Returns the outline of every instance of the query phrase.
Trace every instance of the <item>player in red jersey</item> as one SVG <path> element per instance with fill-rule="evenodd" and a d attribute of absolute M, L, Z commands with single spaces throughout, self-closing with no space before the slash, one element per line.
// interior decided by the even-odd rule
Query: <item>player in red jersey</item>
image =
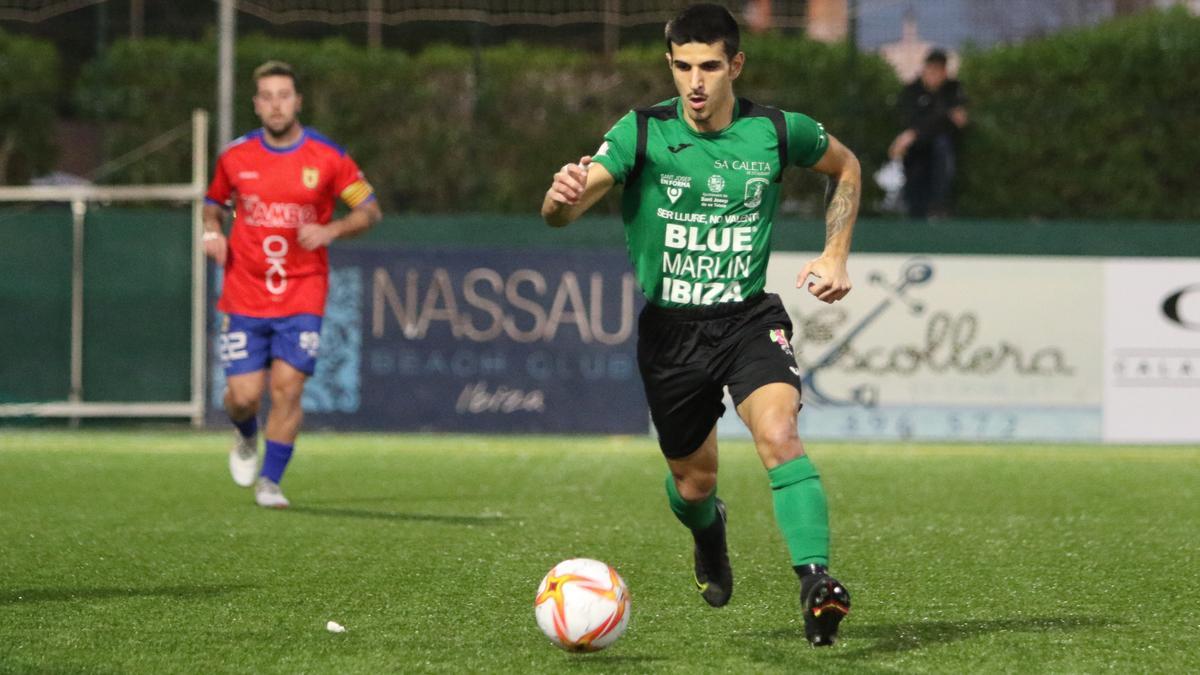
<path fill-rule="evenodd" d="M 226 314 L 219 348 L 228 380 L 223 405 L 237 429 L 228 464 L 235 483 L 244 487 L 254 486 L 256 502 L 263 507 L 285 508 L 289 505 L 278 486 L 292 453 L 302 418 L 301 398 L 306 378 L 314 373 L 328 284 L 328 246 L 334 239 L 361 235 L 382 217 L 371 187 L 345 150 L 298 122 L 302 100 L 292 68 L 283 62 L 269 61 L 255 70 L 256 93 L 253 102 L 263 127 L 232 142 L 221 154 L 205 200 L 203 245 L 206 254 L 225 269 L 224 284 L 217 308 Z M 259 472 L 257 451 L 258 413 L 269 370 L 271 404 L 262 466 Z M 343 219 L 331 220 L 338 197 L 352 209 Z M 231 207 L 234 215 L 228 239 L 222 225 Z"/>

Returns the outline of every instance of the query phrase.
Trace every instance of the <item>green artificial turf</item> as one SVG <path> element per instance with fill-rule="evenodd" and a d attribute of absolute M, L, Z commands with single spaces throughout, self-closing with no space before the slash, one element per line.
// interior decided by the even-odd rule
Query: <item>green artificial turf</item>
<path fill-rule="evenodd" d="M 834 539 L 833 570 L 854 594 L 839 646 L 816 651 L 802 639 L 796 583 L 774 523 L 766 477 L 748 443 L 723 444 L 720 492 L 729 507 L 730 547 L 737 583 L 732 603 L 719 611 L 705 606 L 692 587 L 690 538 L 670 514 L 662 489 L 664 466 L 651 439 L 446 436 L 314 433 L 303 435 L 283 486 L 294 507 L 286 512 L 262 510 L 226 476 L 227 432 L 0 431 L 0 672 L 268 673 L 491 672 L 996 672 L 1200 672 L 1200 448 L 810 444 L 829 496 Z M 607 651 L 579 656 L 557 650 L 537 629 L 531 607 L 537 584 L 552 564 L 568 557 L 597 557 L 615 566 L 632 588 L 632 619 L 626 635 Z M 343 635 L 325 631 L 329 619 L 348 627 Z"/>

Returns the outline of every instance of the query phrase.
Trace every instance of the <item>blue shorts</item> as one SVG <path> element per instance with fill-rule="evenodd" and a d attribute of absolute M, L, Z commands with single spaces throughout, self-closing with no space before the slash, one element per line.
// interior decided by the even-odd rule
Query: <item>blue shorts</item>
<path fill-rule="evenodd" d="M 227 376 L 249 373 L 266 369 L 273 359 L 281 359 L 307 375 L 314 374 L 319 348 L 322 317 L 311 314 L 301 314 L 272 318 L 258 318 L 235 314 L 227 314 L 220 337 L 220 357 Z"/>

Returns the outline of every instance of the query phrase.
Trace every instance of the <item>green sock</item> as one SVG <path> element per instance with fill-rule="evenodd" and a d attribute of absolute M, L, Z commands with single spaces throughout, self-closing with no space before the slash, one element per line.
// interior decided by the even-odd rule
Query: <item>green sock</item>
<path fill-rule="evenodd" d="M 768 471 L 777 523 L 791 555 L 793 565 L 818 564 L 827 566 L 829 558 L 829 529 L 827 503 L 819 475 L 807 456 L 802 456 L 779 465 Z"/>
<path fill-rule="evenodd" d="M 692 530 L 701 530 L 712 524 L 717 516 L 716 505 L 716 489 L 704 500 L 697 503 L 687 502 L 679 493 L 672 475 L 668 474 L 666 478 L 666 489 L 671 509 L 679 521 Z"/>

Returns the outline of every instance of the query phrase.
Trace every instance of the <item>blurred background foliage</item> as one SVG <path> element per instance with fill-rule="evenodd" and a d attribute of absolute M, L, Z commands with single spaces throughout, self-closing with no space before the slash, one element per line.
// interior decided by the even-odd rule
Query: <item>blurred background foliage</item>
<path fill-rule="evenodd" d="M 59 57 L 52 43 L 34 38 L 12 35 L 0 31 L 0 184 L 26 183 L 34 176 L 39 175 L 53 166 L 56 155 L 54 135 L 55 112 L 59 97 Z"/>
<path fill-rule="evenodd" d="M 959 203 L 960 215 L 1011 217 L 1043 217 L 1200 218 L 1200 191 L 1194 190 L 1196 157 L 1200 157 L 1200 20 L 1180 9 L 1163 12 L 1148 12 L 1041 39 L 965 54 L 960 76 L 972 98 L 972 121 L 964 146 Z"/>
<path fill-rule="evenodd" d="M 527 213 L 536 209 L 551 174 L 564 163 L 594 150 L 606 129 L 627 110 L 674 96 L 660 43 L 626 45 L 609 60 L 591 51 L 514 42 L 476 47 L 433 45 L 416 53 L 359 46 L 342 39 L 303 41 L 248 35 L 237 41 L 237 130 L 257 127 L 251 104 L 253 68 L 270 57 L 290 61 L 301 75 L 305 122 L 346 146 L 364 169 L 388 211 L 415 213 L 479 212 Z M 983 217 L 1191 219 L 1200 217 L 1200 194 L 1191 187 L 1200 138 L 1200 20 L 1183 10 L 1145 12 L 1021 43 L 966 51 L 959 75 L 971 97 L 971 122 L 964 139 L 958 197 L 958 215 Z M 746 37 L 747 67 L 737 86 L 739 95 L 815 117 L 859 154 L 867 176 L 880 167 L 900 121 L 893 108 L 901 83 L 880 56 L 790 34 Z M 102 124 L 105 157 L 117 157 L 187 122 L 191 109 L 212 107 L 216 73 L 214 40 L 151 39 L 117 41 L 83 65 L 69 97 L 77 114 Z M 54 156 L 52 119 L 61 101 L 58 59 L 50 42 L 0 33 L 0 165 L 5 183 L 23 182 L 49 167 Z M 156 153 L 104 177 L 110 183 L 187 181 L 191 165 L 186 153 Z M 804 171 L 789 175 L 786 212 L 810 216 L 820 211 L 821 182 Z M 870 179 L 863 209 L 871 214 L 881 197 Z"/>

